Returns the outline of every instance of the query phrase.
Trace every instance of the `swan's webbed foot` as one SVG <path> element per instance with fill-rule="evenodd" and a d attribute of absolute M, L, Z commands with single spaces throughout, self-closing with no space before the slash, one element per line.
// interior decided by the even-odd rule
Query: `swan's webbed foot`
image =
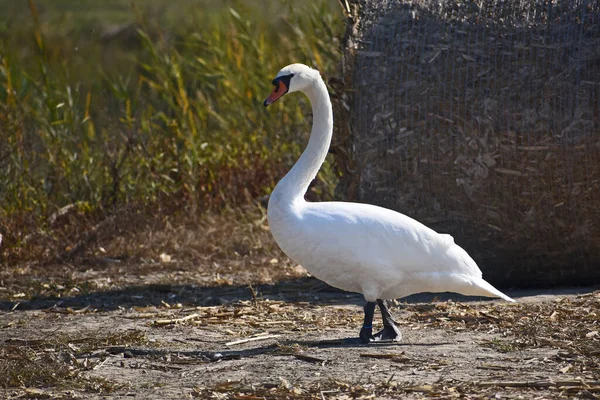
<path fill-rule="evenodd" d="M 383 340 L 400 341 L 402 336 L 397 324 L 393 319 L 384 301 L 378 298 L 376 302 L 367 302 L 364 307 L 365 316 L 364 323 L 359 335 L 362 342 L 366 344 Z M 372 324 L 376 305 L 379 305 L 383 321 L 384 329 L 374 335 L 372 332 Z"/>
<path fill-rule="evenodd" d="M 388 340 L 395 341 L 401 341 L 402 337 L 401 333 L 398 327 L 394 324 L 387 325 L 389 326 L 384 326 L 384 329 L 374 335 L 374 341 Z"/>
<path fill-rule="evenodd" d="M 380 309 L 384 325 L 384 329 L 374 335 L 376 341 L 385 340 L 400 341 L 402 337 L 400 330 L 397 326 L 397 322 L 393 319 L 386 304 L 384 300 L 378 298 L 377 303 Z"/>
<path fill-rule="evenodd" d="M 372 333 L 372 328 L 367 328 L 363 327 L 360 332 L 359 337 L 362 342 L 366 344 L 376 340 Z"/>

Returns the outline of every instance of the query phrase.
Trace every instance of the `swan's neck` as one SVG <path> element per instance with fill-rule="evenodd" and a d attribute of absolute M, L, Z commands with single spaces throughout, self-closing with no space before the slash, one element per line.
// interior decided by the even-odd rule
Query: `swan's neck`
<path fill-rule="evenodd" d="M 290 204 L 300 201 L 304 201 L 304 196 L 310 184 L 317 174 L 327 155 L 332 136 L 333 124 L 333 115 L 332 108 L 327 88 L 320 76 L 314 86 L 304 92 L 309 99 L 312 107 L 313 121 L 311 133 L 307 147 L 297 162 L 284 178 L 278 183 L 272 195 L 272 200 Z"/>

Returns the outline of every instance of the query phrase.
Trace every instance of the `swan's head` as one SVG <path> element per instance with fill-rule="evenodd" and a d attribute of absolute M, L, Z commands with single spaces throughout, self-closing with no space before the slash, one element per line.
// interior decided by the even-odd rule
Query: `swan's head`
<path fill-rule="evenodd" d="M 285 94 L 297 91 L 303 91 L 312 86 L 320 79 L 320 72 L 303 64 L 298 63 L 289 65 L 280 70 L 273 81 L 274 89 L 267 99 L 263 103 L 265 107 L 275 102 Z"/>

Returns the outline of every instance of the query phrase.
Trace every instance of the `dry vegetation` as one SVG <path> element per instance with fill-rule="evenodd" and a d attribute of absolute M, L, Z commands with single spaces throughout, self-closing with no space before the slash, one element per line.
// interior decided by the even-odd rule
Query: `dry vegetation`
<path fill-rule="evenodd" d="M 417 0 L 401 2 L 358 0 L 349 3 L 360 4 L 347 53 L 347 65 L 354 66 L 353 81 L 355 96 L 351 112 L 356 124 L 347 146 L 355 163 L 343 179 L 357 198 L 406 212 L 440 231 L 450 231 L 482 265 L 486 276 L 494 282 L 518 286 L 600 283 L 600 231 L 598 205 L 600 145 L 600 9 L 597 3 L 561 3 L 542 1 L 482 1 L 478 2 Z"/>
<path fill-rule="evenodd" d="M 98 378 L 87 378 L 82 376 L 82 372 L 92 369 L 98 364 L 86 357 L 97 350 L 112 345 L 119 345 L 123 346 L 145 344 L 142 333 L 135 331 L 107 336 L 100 336 L 96 333 L 92 333 L 88 336 L 84 337 L 63 334 L 47 339 L 24 340 L 16 338 L 5 339 L 0 352 L 0 386 L 4 388 L 27 388 L 25 394 L 31 397 L 40 396 L 45 397 L 44 391 L 36 388 L 46 388 L 51 387 L 94 392 L 109 392 L 118 388 L 114 384 Z"/>
<path fill-rule="evenodd" d="M 276 107 L 277 119 L 270 118 L 261 103 L 270 91 L 270 79 L 283 65 L 299 61 L 318 67 L 326 78 L 335 76 L 338 60 L 337 30 L 343 29 L 343 20 L 332 2 L 316 1 L 297 7 L 285 2 L 239 2 L 239 9 L 207 0 L 202 3 L 178 0 L 156 8 L 157 2 L 132 3 L 122 0 L 106 2 L 32 1 L 4 4 L 8 17 L 0 27 L 0 119 L 0 169 L 0 229 L 5 238 L 0 257 L 9 262 L 47 258 L 37 250 L 62 239 L 60 235 L 80 235 L 134 208 L 167 212 L 178 210 L 194 219 L 207 212 L 258 202 L 296 158 L 308 126 L 306 100 L 296 98 Z M 313 191 L 319 196 L 329 198 L 336 177 L 328 163 Z M 77 211 L 84 220 L 81 226 L 70 224 L 66 233 L 60 222 L 65 211 Z M 89 19 L 97 10 L 106 20 Z M 117 29 L 117 33 L 107 41 L 105 32 Z"/>
<path fill-rule="evenodd" d="M 299 270 L 283 254 L 271 238 L 266 217 L 266 210 L 259 206 L 226 210 L 218 214 L 210 213 L 193 220 L 184 215 L 164 215 L 159 219 L 154 217 L 155 210 L 127 209 L 108 218 L 97 225 L 87 226 L 81 224 L 83 217 L 75 212 L 65 217 L 73 219 L 76 227 L 82 227 L 82 234 L 75 235 L 71 226 L 65 228 L 66 235 L 55 234 L 55 238 L 35 239 L 36 245 L 43 246 L 46 258 L 43 262 L 25 262 L 0 270 L 1 299 L 60 298 L 100 290 L 105 291 L 131 284 L 148 285 L 157 284 L 246 285 L 252 283 L 272 283 L 279 280 L 297 276 Z"/>

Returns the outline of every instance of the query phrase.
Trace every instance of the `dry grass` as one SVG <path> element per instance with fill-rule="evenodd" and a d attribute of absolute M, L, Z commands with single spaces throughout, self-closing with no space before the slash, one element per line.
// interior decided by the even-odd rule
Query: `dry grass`
<path fill-rule="evenodd" d="M 170 327 L 174 325 L 183 325 L 213 327 L 226 330 L 231 343 L 243 339 L 263 337 L 265 326 L 271 331 L 319 332 L 323 330 L 351 326 L 359 326 L 362 316 L 359 311 L 352 315 L 345 310 L 327 308 L 321 311 L 320 306 L 301 301 L 295 302 L 261 299 L 259 300 L 240 300 L 224 306 L 203 307 L 198 309 L 172 313 L 170 318 L 165 318 L 160 314 L 160 318 L 154 320 L 154 327 Z M 314 297 L 319 285 L 311 282 L 286 285 L 283 291 L 277 292 L 292 296 L 305 292 L 304 298 Z M 296 344 L 289 348 L 283 346 L 280 350 L 284 352 L 298 352 L 302 350 Z M 152 318 L 150 314 L 145 314 L 145 318 Z M 232 319 L 235 323 L 231 324 Z"/>
<path fill-rule="evenodd" d="M 472 307 L 468 304 L 454 302 L 440 303 L 424 306 L 408 306 L 404 309 L 412 312 L 410 320 L 427 326 L 442 327 L 446 329 L 461 330 L 468 329 L 477 331 L 488 332 L 493 329 L 506 336 L 514 336 L 520 347 L 532 347 L 550 344 L 561 349 L 585 356 L 600 356 L 600 291 L 588 294 L 580 295 L 573 299 L 563 298 L 551 303 L 522 303 Z"/>
<path fill-rule="evenodd" d="M 593 373 L 596 377 L 600 376 L 600 290 L 593 293 L 578 296 L 574 299 L 562 298 L 550 303 L 502 305 L 473 307 L 467 304 L 450 302 L 421 307 L 407 307 L 406 311 L 413 311 L 409 320 L 423 325 L 457 331 L 468 330 L 500 334 L 505 338 L 489 340 L 480 343 L 502 352 L 514 352 L 527 348 L 548 347 L 560 350 L 557 354 L 555 361 L 562 364 L 562 371 L 580 374 Z"/>
<path fill-rule="evenodd" d="M 263 385 L 245 385 L 238 382 L 228 382 L 211 388 L 197 387 L 194 393 L 196 397 L 208 399 L 240 399 L 250 400 L 273 399 L 310 399 L 321 400 L 325 398 L 344 399 L 360 399 L 364 400 L 378 398 L 390 399 L 403 398 L 430 399 L 434 398 L 451 399 L 475 399 L 504 397 L 498 394 L 498 390 L 503 387 L 501 383 L 486 385 L 449 383 L 426 385 L 401 385 L 395 382 L 357 384 L 334 380 L 309 386 L 303 386 L 284 380 L 278 385 L 273 384 Z M 544 399 L 553 398 L 558 399 L 578 395 L 593 399 L 593 393 L 598 393 L 600 387 L 590 387 L 584 382 L 571 381 L 562 383 L 536 382 L 528 382 L 531 386 L 521 385 L 521 390 L 510 393 L 505 397 Z M 552 393 L 540 393 L 539 387 L 554 389 Z"/>
<path fill-rule="evenodd" d="M 95 220 L 74 208 L 62 216 L 51 236 L 41 231 L 22 248 L 30 251 L 31 260 L 16 262 L 13 267 L 0 269 L 0 299 L 30 299 L 36 297 L 69 296 L 117 288 L 124 285 L 141 284 L 195 284 L 203 286 L 269 283 L 303 274 L 280 250 L 272 239 L 266 218 L 266 210 L 260 206 L 250 206 L 235 209 L 227 209 L 219 213 L 207 213 L 198 217 L 192 217 L 182 212 L 165 209 L 125 208 L 104 219 Z"/>
<path fill-rule="evenodd" d="M 0 387 L 5 388 L 60 388 L 77 389 L 90 392 L 100 392 L 104 393 L 114 391 L 119 387 L 101 379 L 84 377 L 81 372 L 92 370 L 104 360 L 94 353 L 108 346 L 115 346 L 146 345 L 145 335 L 138 331 L 130 331 L 103 336 L 98 332 L 89 332 L 85 335 L 66 335 L 62 333 L 58 335 L 50 335 L 46 338 L 29 340 L 17 339 L 7 339 L 0 346 Z"/>

